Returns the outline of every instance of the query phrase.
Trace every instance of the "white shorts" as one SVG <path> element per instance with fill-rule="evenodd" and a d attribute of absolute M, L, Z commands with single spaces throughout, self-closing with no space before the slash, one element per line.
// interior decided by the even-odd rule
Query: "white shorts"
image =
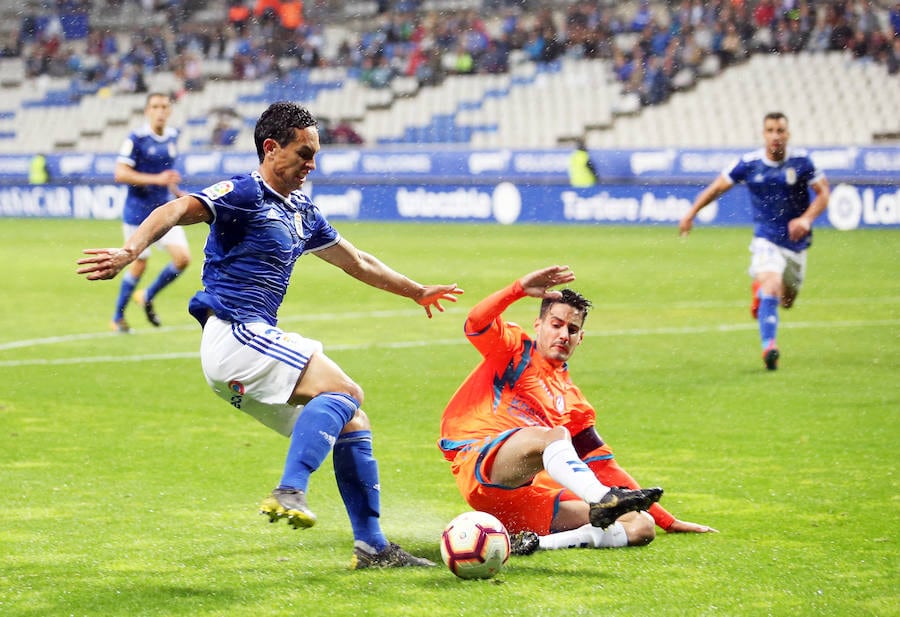
<path fill-rule="evenodd" d="M 151 252 L 151 247 L 155 246 L 159 249 L 164 249 L 169 246 L 180 246 L 188 248 L 188 244 L 185 232 L 183 226 L 174 226 L 162 237 L 152 245 L 147 247 L 136 259 L 149 259 Z M 123 223 L 123 233 L 126 240 L 138 229 L 137 225 Z"/>
<path fill-rule="evenodd" d="M 312 355 L 322 351 L 322 343 L 263 323 L 230 323 L 211 315 L 204 326 L 201 341 L 201 363 L 206 380 L 215 393 L 235 407 L 252 416 L 265 425 L 286 436 L 290 435 L 303 406 L 287 404 L 301 375 Z"/>
<path fill-rule="evenodd" d="M 805 278 L 806 266 L 806 251 L 796 252 L 777 245 L 768 240 L 758 237 L 754 237 L 749 248 L 752 255 L 749 271 L 750 276 L 754 278 L 760 273 L 767 272 L 775 272 L 781 275 L 783 285 L 796 291 L 800 289 Z"/>

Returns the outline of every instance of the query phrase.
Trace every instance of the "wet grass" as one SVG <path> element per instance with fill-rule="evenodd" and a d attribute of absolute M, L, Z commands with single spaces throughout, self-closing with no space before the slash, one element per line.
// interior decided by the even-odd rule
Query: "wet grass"
<path fill-rule="evenodd" d="M 570 550 L 516 558 L 492 581 L 459 581 L 446 570 L 348 572 L 352 539 L 328 463 L 314 476 L 310 500 L 321 522 L 303 533 L 264 522 L 256 505 L 278 479 L 287 442 L 210 394 L 196 358 L 200 332 L 184 308 L 200 277 L 197 263 L 156 302 L 165 327 L 154 331 L 133 308 L 134 337 L 106 334 L 117 284 L 81 282 L 73 273 L 80 248 L 118 244 L 120 229 L 116 222 L 4 220 L 0 257 L 6 268 L 0 314 L 0 614 L 12 616 L 227 615 L 898 615 L 897 464 L 900 346 L 900 282 L 896 267 L 900 231 L 817 232 L 806 286 L 796 307 L 782 315 L 780 371 L 763 371 L 754 324 L 748 317 L 748 229 L 699 229 L 684 243 L 671 228 L 338 224 L 349 239 L 423 282 L 459 282 L 468 293 L 431 322 L 410 302 L 368 289 L 311 256 L 301 260 L 282 314 L 283 326 L 322 340 L 330 354 L 365 388 L 381 471 L 384 528 L 392 540 L 439 561 L 437 540 L 444 524 L 466 508 L 435 445 L 441 409 L 478 357 L 460 335 L 466 310 L 484 295 L 527 271 L 553 262 L 572 265 L 579 277 L 576 287 L 595 301 L 586 340 L 571 363 L 574 377 L 598 409 L 600 433 L 615 447 L 619 461 L 642 482 L 666 487 L 664 503 L 678 517 L 718 527 L 717 536 L 660 536 L 646 548 L 608 551 Z M 530 324 L 537 306 L 524 301 L 511 308 L 509 318 Z M 194 252 L 199 257 L 204 227 L 189 229 Z M 162 267 L 162 255 L 155 254 L 150 269 Z"/>

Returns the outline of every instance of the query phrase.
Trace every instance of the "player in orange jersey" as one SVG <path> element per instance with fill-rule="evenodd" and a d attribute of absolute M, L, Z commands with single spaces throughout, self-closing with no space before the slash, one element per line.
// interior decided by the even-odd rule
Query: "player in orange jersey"
<path fill-rule="evenodd" d="M 591 302 L 571 289 L 550 290 L 576 279 L 569 266 L 550 266 L 526 275 L 483 300 L 472 309 L 465 324 L 465 333 L 484 358 L 453 396 L 442 415 L 440 448 L 449 461 L 460 491 L 471 507 L 494 514 L 513 535 L 513 552 L 525 555 L 539 548 L 610 547 L 647 544 L 655 538 L 655 523 L 670 532 L 715 532 L 710 526 L 680 521 L 656 503 L 663 492 L 659 488 L 641 489 L 635 480 L 615 462 L 611 450 L 595 431 L 595 411 L 568 374 L 567 362 L 583 339 L 583 327 Z M 502 320 L 503 310 L 524 296 L 543 299 L 532 339 L 521 326 Z M 600 508 L 604 501 L 614 501 L 616 506 Z"/>

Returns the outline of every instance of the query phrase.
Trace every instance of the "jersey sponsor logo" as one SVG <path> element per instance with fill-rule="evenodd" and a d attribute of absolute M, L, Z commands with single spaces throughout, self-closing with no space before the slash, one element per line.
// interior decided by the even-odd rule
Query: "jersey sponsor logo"
<path fill-rule="evenodd" d="M 212 200 L 218 199 L 229 193 L 234 189 L 234 185 L 232 181 L 226 180 L 217 183 L 203 190 L 202 193 Z"/>

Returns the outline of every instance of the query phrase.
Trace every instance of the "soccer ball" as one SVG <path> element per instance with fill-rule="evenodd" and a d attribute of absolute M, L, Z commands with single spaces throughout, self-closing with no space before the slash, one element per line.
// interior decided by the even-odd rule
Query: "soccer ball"
<path fill-rule="evenodd" d="M 502 523 L 495 517 L 485 512 L 474 511 L 461 514 L 452 520 L 443 531 L 441 542 L 441 553 L 443 561 L 456 576 L 465 579 L 487 579 L 496 575 L 509 558 L 510 552 L 510 542 L 508 533 Z"/>

